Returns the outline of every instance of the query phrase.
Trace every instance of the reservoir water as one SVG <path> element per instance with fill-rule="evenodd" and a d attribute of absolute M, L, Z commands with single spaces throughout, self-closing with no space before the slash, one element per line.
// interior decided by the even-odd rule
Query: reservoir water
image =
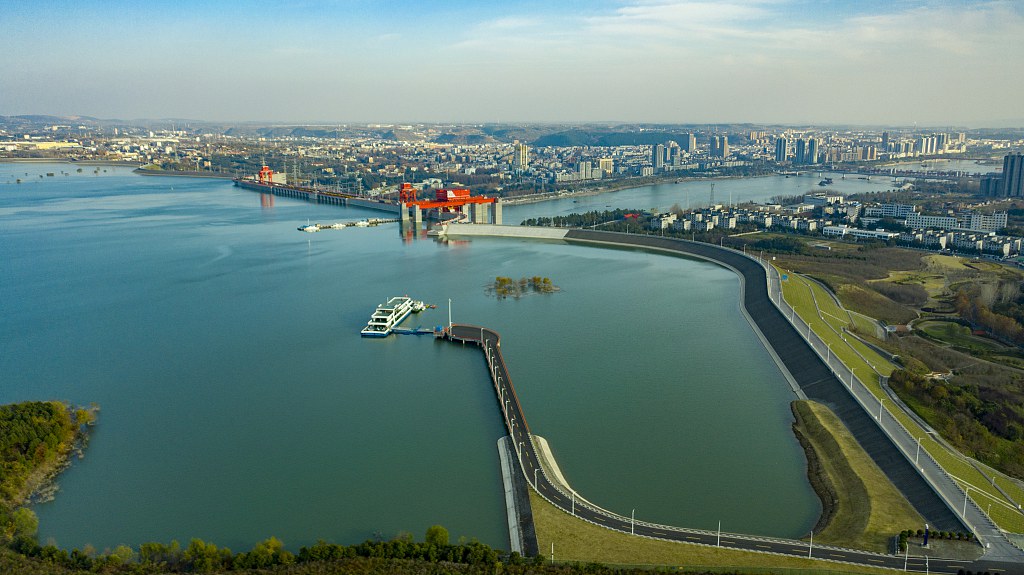
<path fill-rule="evenodd" d="M 505 355 L 533 432 L 548 439 L 568 480 L 584 497 L 613 511 L 651 521 L 732 531 L 799 538 L 813 525 L 821 508 L 807 481 L 804 456 L 790 429 L 792 392 L 738 310 L 739 279 L 731 272 L 709 263 L 632 251 L 500 239 L 444 243 L 402 236 L 397 225 L 302 234 L 296 226 L 373 217 L 378 213 L 265 196 L 220 181 L 137 176 L 122 168 L 0 163 L 0 375 L 0 402 L 53 398 L 102 407 L 87 454 L 62 475 L 56 500 L 36 506 L 42 538 L 69 548 L 202 538 L 240 551 L 273 534 L 295 549 L 320 538 L 345 544 L 407 530 L 419 537 L 433 523 L 504 549 L 509 545 L 495 443 L 504 433 L 480 352 L 414 335 L 367 341 L 357 334 L 374 308 L 388 296 L 407 294 L 439 306 L 406 322 L 428 326 L 446 322 L 449 297 L 456 322 L 484 324 L 502 333 Z M 561 292 L 499 301 L 485 294 L 484 285 L 496 276 L 549 276 Z M 507 207 L 509 223 L 537 213 L 561 213 L 564 203 Z M 672 203 L 659 190 L 626 193 L 632 208 Z M 605 204 L 621 201 L 614 194 L 580 199 Z M 770 178 L 743 181 L 752 191 Z"/>

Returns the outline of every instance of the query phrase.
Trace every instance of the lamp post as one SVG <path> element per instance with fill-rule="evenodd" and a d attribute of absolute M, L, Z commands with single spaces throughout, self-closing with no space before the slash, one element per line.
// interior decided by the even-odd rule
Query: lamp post
<path fill-rule="evenodd" d="M 538 474 L 539 468 L 534 468 L 534 489 L 538 491 Z"/>
<path fill-rule="evenodd" d="M 919 457 L 922 437 L 918 437 L 917 440 L 917 446 L 915 458 L 915 466 L 917 466 L 919 461 Z"/>
<path fill-rule="evenodd" d="M 719 520 L 718 525 L 717 537 L 716 544 L 717 547 L 720 547 L 721 535 L 721 520 Z"/>
<path fill-rule="evenodd" d="M 883 405 L 885 400 L 886 399 L 882 398 L 878 401 L 880 401 L 879 408 L 878 420 L 880 423 L 881 419 L 883 410 Z"/>
<path fill-rule="evenodd" d="M 635 508 L 633 508 L 631 512 L 631 535 L 636 533 L 635 532 Z"/>
<path fill-rule="evenodd" d="M 808 558 L 811 558 L 812 554 L 813 546 L 813 530 L 811 530 L 810 535 L 810 540 L 808 554 Z"/>
<path fill-rule="evenodd" d="M 966 515 L 966 509 L 968 500 L 968 496 L 970 488 L 970 486 L 966 486 L 965 491 L 965 496 L 962 513 L 962 517 Z"/>

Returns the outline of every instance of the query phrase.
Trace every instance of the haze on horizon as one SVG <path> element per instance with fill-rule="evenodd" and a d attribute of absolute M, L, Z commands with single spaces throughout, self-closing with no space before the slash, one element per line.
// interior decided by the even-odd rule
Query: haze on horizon
<path fill-rule="evenodd" d="M 192 0 L 138 2 L 86 0 L 74 3 L 45 0 L 7 4 L 0 22 L 8 56 L 0 60 L 0 115 L 45 114 L 127 119 L 172 117 L 225 122 L 577 122 L 610 121 L 663 123 L 908 124 L 981 127 L 1024 124 L 1024 3 L 1004 0 L 711 0 L 480 1 L 280 0 L 204 2 Z"/>

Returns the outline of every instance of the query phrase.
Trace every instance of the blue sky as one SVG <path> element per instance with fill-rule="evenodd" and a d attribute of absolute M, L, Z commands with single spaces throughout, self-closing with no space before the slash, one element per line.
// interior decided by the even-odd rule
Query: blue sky
<path fill-rule="evenodd" d="M 726 122 L 963 125 L 1024 125 L 1024 2 L 1008 1 L 670 0 L 450 2 L 378 1 L 198 1 L 86 2 L 12 2 L 0 15 L 6 55 L 0 59 L 0 114 L 76 114 L 112 118 L 187 118 L 230 121 L 381 122 L 612 121 L 702 123 Z"/>

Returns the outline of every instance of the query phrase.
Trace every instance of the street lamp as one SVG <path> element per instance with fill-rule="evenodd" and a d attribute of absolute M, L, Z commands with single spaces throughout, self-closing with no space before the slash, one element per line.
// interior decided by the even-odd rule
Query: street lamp
<path fill-rule="evenodd" d="M 880 423 L 882 417 L 883 405 L 885 400 L 886 399 L 882 398 L 878 401 L 880 401 L 878 420 Z"/>
<path fill-rule="evenodd" d="M 917 466 L 919 461 L 919 457 L 921 445 L 921 441 L 924 437 L 918 437 L 917 440 L 917 448 L 915 458 L 915 466 Z"/>
<path fill-rule="evenodd" d="M 631 535 L 636 533 L 635 532 L 635 508 L 633 508 L 631 512 Z"/>
<path fill-rule="evenodd" d="M 966 509 L 968 500 L 968 496 L 970 488 L 970 486 L 966 486 L 965 491 L 965 497 L 963 507 L 962 516 L 966 516 Z"/>

